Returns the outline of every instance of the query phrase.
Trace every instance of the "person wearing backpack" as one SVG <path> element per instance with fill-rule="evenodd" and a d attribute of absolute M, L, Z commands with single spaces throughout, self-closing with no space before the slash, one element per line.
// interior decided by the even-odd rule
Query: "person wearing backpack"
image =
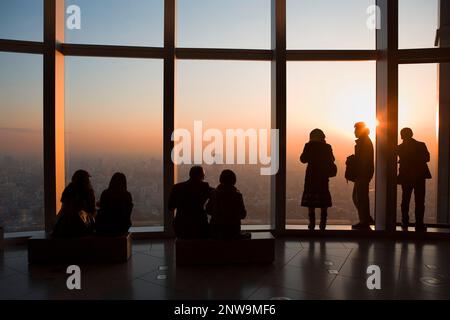
<path fill-rule="evenodd" d="M 369 136 L 370 130 L 364 122 L 359 122 L 354 125 L 356 142 L 354 155 L 347 158 L 347 162 L 346 179 L 354 181 L 353 196 L 353 202 L 358 212 L 359 222 L 351 227 L 356 230 L 371 230 L 370 226 L 375 223 L 370 213 L 369 186 L 374 174 L 374 149 L 373 144 Z"/>

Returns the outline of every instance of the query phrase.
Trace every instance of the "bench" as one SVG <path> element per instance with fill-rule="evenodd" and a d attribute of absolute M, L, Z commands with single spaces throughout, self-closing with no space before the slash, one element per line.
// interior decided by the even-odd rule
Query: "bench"
<path fill-rule="evenodd" d="M 31 264 L 54 263 L 67 263 L 71 264 L 84 263 L 116 263 L 128 261 L 131 256 L 131 234 L 129 233 L 119 237 L 110 237 L 90 236 L 79 238 L 54 238 L 42 236 L 43 237 L 33 237 L 28 240 L 28 262 Z"/>
<path fill-rule="evenodd" d="M 274 261 L 275 253 L 275 238 L 268 232 L 266 233 L 251 233 L 251 239 L 227 240 L 201 239 L 197 240 L 177 239 L 175 244 L 176 248 L 176 262 L 177 266 L 208 265 L 249 264 L 269 264 Z"/>

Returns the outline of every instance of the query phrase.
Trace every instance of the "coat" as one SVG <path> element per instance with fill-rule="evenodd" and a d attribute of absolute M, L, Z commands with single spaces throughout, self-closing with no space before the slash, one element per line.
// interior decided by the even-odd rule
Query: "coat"
<path fill-rule="evenodd" d="M 102 192 L 99 205 L 100 207 L 96 220 L 96 230 L 98 234 L 103 235 L 118 236 L 127 233 L 132 224 L 131 221 L 131 216 L 133 205 L 132 196 L 128 191 L 120 192 L 115 192 L 109 189 Z"/>
<path fill-rule="evenodd" d="M 168 206 L 171 211 L 176 210 L 176 215 L 174 221 L 174 227 L 175 233 L 178 238 L 202 238 L 207 237 L 208 231 L 208 222 L 205 205 L 210 196 L 212 189 L 207 182 L 196 181 L 189 179 L 191 180 L 174 185 L 174 186 L 169 196 Z"/>
<path fill-rule="evenodd" d="M 308 164 L 306 171 L 304 189 L 302 200 L 302 206 L 312 208 L 322 208 L 331 207 L 332 205 L 331 195 L 329 191 L 329 179 L 331 166 L 334 164 L 335 158 L 333 154 L 332 148 L 330 145 L 323 142 L 310 142 L 305 145 L 302 155 L 299 160 L 303 163 Z"/>
<path fill-rule="evenodd" d="M 372 180 L 375 171 L 374 156 L 374 148 L 371 140 L 369 136 L 363 137 L 356 140 L 355 151 L 355 163 L 356 169 L 355 167 L 356 180 L 368 180 L 368 181 Z"/>
<path fill-rule="evenodd" d="M 431 173 L 428 167 L 427 163 L 430 162 L 430 154 L 425 144 L 414 139 L 409 139 L 400 144 L 397 149 L 397 154 L 399 158 L 399 165 L 398 184 L 414 184 L 422 180 L 428 179 L 432 179 Z"/>
<path fill-rule="evenodd" d="M 53 237 L 81 237 L 93 233 L 94 229 L 94 224 L 93 224 L 96 212 L 95 199 L 95 195 L 93 189 L 88 189 L 84 190 L 77 187 L 72 183 L 70 183 L 63 192 L 61 200 L 62 204 L 61 210 L 58 214 L 56 223 L 52 233 Z"/>
<path fill-rule="evenodd" d="M 241 227 L 241 220 L 246 218 L 247 214 L 242 194 L 233 186 L 229 186 L 221 184 L 211 193 L 211 197 L 206 207 L 207 213 L 211 216 L 210 225 L 211 234 L 213 237 L 224 238 L 232 238 L 240 235 Z"/>

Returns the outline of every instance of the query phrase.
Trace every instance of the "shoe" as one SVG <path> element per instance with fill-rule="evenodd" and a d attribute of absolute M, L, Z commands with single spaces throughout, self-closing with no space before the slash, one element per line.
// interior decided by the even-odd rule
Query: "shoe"
<path fill-rule="evenodd" d="M 311 225 L 311 223 L 308 227 L 308 228 L 310 231 L 314 231 L 315 229 L 315 225 Z"/>
<path fill-rule="evenodd" d="M 352 230 L 373 230 L 369 227 L 371 226 L 367 224 L 357 223 L 359 224 L 356 224 L 352 226 Z"/>
<path fill-rule="evenodd" d="M 401 228 L 403 232 L 407 232 L 408 231 L 409 223 L 402 223 Z"/>
<path fill-rule="evenodd" d="M 326 224 L 320 224 L 320 231 L 325 231 L 326 229 Z"/>

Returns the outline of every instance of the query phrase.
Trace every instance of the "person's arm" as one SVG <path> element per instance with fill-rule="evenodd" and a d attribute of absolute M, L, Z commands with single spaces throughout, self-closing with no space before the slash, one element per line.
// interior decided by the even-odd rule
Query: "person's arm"
<path fill-rule="evenodd" d="M 245 219 L 247 215 L 247 213 L 244 202 L 243 197 L 241 193 L 238 193 L 238 203 L 240 216 L 241 220 Z"/>
<path fill-rule="evenodd" d="M 310 159 L 310 154 L 308 144 L 306 144 L 302 153 L 300 157 L 300 162 L 304 164 L 308 163 Z"/>
<path fill-rule="evenodd" d="M 134 206 L 132 196 L 130 192 L 127 192 L 127 196 L 126 211 L 128 216 L 131 216 L 132 210 Z"/>
<path fill-rule="evenodd" d="M 207 215 L 208 215 L 212 216 L 213 212 L 213 204 L 212 197 L 211 195 L 208 201 L 207 201 L 205 210 L 206 210 Z"/>
<path fill-rule="evenodd" d="M 335 158 L 332 147 L 331 146 L 330 144 L 329 147 L 329 154 L 330 160 L 333 164 L 335 162 Z"/>
<path fill-rule="evenodd" d="M 430 154 L 425 143 L 423 143 L 423 148 L 424 160 L 426 163 L 430 162 L 431 158 L 430 159 Z"/>
<path fill-rule="evenodd" d="M 91 189 L 88 194 L 87 205 L 86 211 L 92 215 L 95 216 L 96 212 L 96 208 L 95 195 L 94 190 Z"/>
<path fill-rule="evenodd" d="M 169 211 L 170 211 L 174 212 L 177 207 L 177 191 L 176 186 L 174 186 L 171 191 L 169 195 L 168 204 Z"/>

